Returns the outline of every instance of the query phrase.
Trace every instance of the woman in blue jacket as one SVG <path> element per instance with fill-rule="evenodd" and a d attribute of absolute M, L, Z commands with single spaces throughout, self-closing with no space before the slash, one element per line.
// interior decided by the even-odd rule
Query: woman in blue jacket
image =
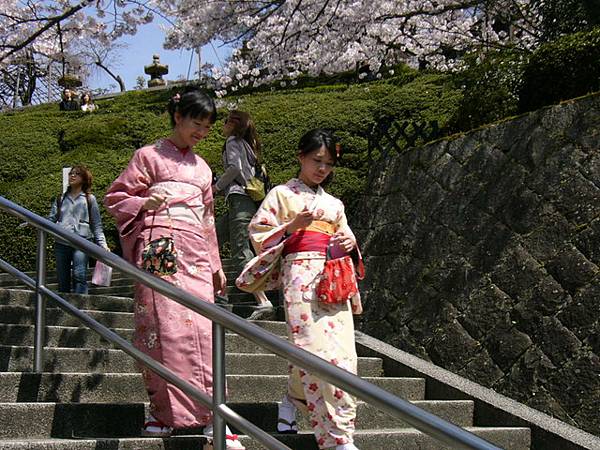
<path fill-rule="evenodd" d="M 109 251 L 103 231 L 101 218 L 96 197 L 91 194 L 92 180 L 92 175 L 88 168 L 78 164 L 70 170 L 67 191 L 56 199 L 53 203 L 49 219 L 66 229 L 94 242 Z M 57 239 L 55 245 L 56 268 L 58 281 L 58 292 L 72 292 L 86 295 L 88 291 L 87 277 L 88 255 L 82 251 L 74 248 L 67 243 Z"/>

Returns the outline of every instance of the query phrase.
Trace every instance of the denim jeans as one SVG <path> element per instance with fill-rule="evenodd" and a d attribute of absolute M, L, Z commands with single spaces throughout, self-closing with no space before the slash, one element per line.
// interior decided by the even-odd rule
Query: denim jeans
<path fill-rule="evenodd" d="M 58 282 L 58 288 L 59 292 L 72 292 L 80 294 L 88 294 L 87 276 L 88 256 L 83 252 L 61 243 L 55 243 L 55 249 L 56 267 Z"/>
<path fill-rule="evenodd" d="M 236 194 L 230 194 L 227 199 L 228 207 L 228 212 L 222 216 L 218 218 L 216 225 L 218 242 L 220 247 L 226 242 L 230 242 L 231 250 L 231 258 L 235 268 L 236 278 L 240 274 L 247 262 L 251 260 L 254 256 L 250 243 L 248 233 L 248 226 L 257 209 L 256 203 L 246 195 Z"/>

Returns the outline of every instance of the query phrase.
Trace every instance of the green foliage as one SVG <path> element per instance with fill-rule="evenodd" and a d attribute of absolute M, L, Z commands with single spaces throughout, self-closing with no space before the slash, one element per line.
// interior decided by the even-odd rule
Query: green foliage
<path fill-rule="evenodd" d="M 520 92 L 519 109 L 522 112 L 534 110 L 543 106 L 556 103 L 564 99 L 574 98 L 591 92 L 600 90 L 600 26 L 593 30 L 565 36 L 551 43 L 545 44 L 533 53 L 523 74 L 523 80 Z"/>
<path fill-rule="evenodd" d="M 494 122 L 505 117 L 516 114 L 518 110 L 519 90 L 524 68 L 528 61 L 528 55 L 521 52 L 507 51 L 491 51 L 484 55 L 475 54 L 467 55 L 464 60 L 465 66 L 461 72 L 457 73 L 454 79 L 455 85 L 464 92 L 458 109 L 450 124 L 452 130 L 467 130 L 475 128 L 483 124 Z"/>
<path fill-rule="evenodd" d="M 549 42 L 553 41 L 566 34 L 584 31 L 589 31 L 594 27 L 600 25 L 600 2 L 597 0 L 556 0 L 552 1 L 540 0 L 534 0 L 539 4 L 540 12 L 542 19 L 542 31 L 544 41 Z"/>
<path fill-rule="evenodd" d="M 301 135 L 313 127 L 335 129 L 343 148 L 343 156 L 328 191 L 344 200 L 349 216 L 365 185 L 369 166 L 366 133 L 381 116 L 390 115 L 411 119 L 437 120 L 444 127 L 456 111 L 462 95 L 446 75 L 422 74 L 402 68 L 392 77 L 382 81 L 347 85 L 335 84 L 242 95 L 222 99 L 218 120 L 209 136 L 194 149 L 206 160 L 216 173 L 222 173 L 221 153 L 224 140 L 221 132 L 227 109 L 238 108 L 249 112 L 255 120 L 263 145 L 263 158 L 273 182 L 281 184 L 297 174 L 296 146 Z M 20 112 L 3 114 L 0 123 L 0 157 L 3 163 L 0 167 L 0 194 L 44 216 L 49 213 L 52 199 L 61 191 L 61 167 L 81 163 L 88 165 L 94 176 L 93 192 L 101 200 L 106 189 L 126 165 L 135 149 L 170 133 L 170 126 L 165 107 L 173 91 L 133 91 L 110 99 L 98 100 L 99 110 L 92 114 L 59 111 L 57 104 L 34 107 Z M 30 270 L 34 267 L 36 231 L 31 228 L 15 229 L 19 219 L 0 213 L 0 241 L 19 243 L 2 249 L 2 257 L 21 268 Z M 113 220 L 101 206 L 104 228 L 111 248 L 118 247 L 118 238 Z M 218 198 L 215 206 L 218 215 L 226 209 L 222 198 Z"/>

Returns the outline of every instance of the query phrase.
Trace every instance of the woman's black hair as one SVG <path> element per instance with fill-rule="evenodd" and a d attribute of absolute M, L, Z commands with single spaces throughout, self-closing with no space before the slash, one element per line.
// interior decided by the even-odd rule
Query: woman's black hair
<path fill-rule="evenodd" d="M 306 132 L 300 139 L 298 146 L 298 156 L 305 156 L 314 151 L 318 150 L 322 147 L 325 147 L 329 153 L 335 166 L 337 164 L 340 154 L 340 148 L 337 137 L 332 132 L 328 130 L 317 128 Z M 321 184 L 323 187 L 327 185 L 332 181 L 334 173 L 332 171 Z"/>
<path fill-rule="evenodd" d="M 339 156 L 339 147 L 337 138 L 331 131 L 317 128 L 306 132 L 300 139 L 298 147 L 298 155 L 306 155 L 324 146 L 328 151 L 335 164 L 337 163 Z"/>
<path fill-rule="evenodd" d="M 197 89 L 191 89 L 187 88 L 183 93 L 174 95 L 170 100 L 168 106 L 168 110 L 171 120 L 171 125 L 175 128 L 175 113 L 179 112 L 182 117 L 189 117 L 202 120 L 207 118 L 214 124 L 217 118 L 217 110 L 214 100 L 205 93 Z"/>

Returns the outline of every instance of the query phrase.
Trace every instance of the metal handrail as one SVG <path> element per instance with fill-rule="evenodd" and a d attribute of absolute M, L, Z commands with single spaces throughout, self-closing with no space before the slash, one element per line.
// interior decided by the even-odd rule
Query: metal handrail
<path fill-rule="evenodd" d="M 373 405 L 443 443 L 459 449 L 500 450 L 499 448 L 481 438 L 422 409 L 350 373 L 232 313 L 192 295 L 149 273 L 77 235 L 66 231 L 52 222 L 0 196 L 0 209 L 34 225 L 40 230 L 40 234 L 48 233 L 65 241 L 136 280 L 213 321 L 213 328 L 217 330 L 217 343 L 222 339 L 223 327 L 229 329 L 298 366 L 343 389 L 366 402 Z M 288 449 L 285 445 L 235 413 L 223 403 L 224 393 L 218 393 L 215 397 L 222 396 L 220 401 L 216 402 L 174 374 L 168 369 L 147 356 L 110 330 L 84 314 L 44 286 L 38 278 L 36 282 L 0 259 L 0 268 L 24 280 L 37 289 L 38 295 L 45 294 L 57 301 L 61 308 L 77 317 L 88 326 L 166 379 L 206 406 L 213 405 L 215 428 L 215 447 L 223 450 L 224 441 L 218 437 L 223 431 L 220 419 L 224 419 L 271 449 Z M 219 365 L 215 371 L 224 378 L 223 360 L 212 357 Z M 214 379 L 214 392 L 220 384 L 224 387 L 224 380 Z M 219 350 L 224 354 L 224 347 Z"/>

